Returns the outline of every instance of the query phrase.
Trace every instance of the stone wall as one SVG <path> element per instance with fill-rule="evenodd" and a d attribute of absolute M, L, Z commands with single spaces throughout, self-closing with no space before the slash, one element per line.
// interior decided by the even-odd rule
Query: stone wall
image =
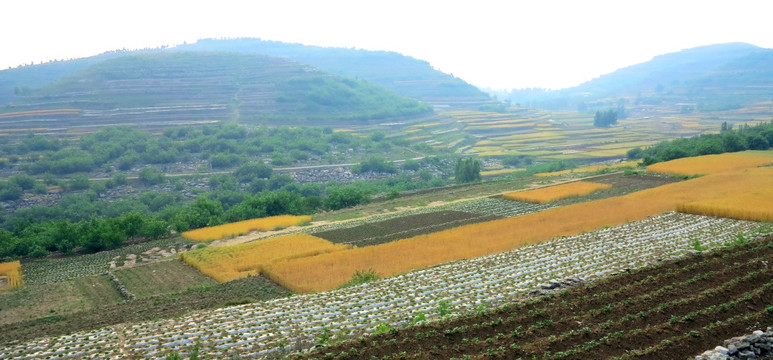
<path fill-rule="evenodd" d="M 768 327 L 766 332 L 758 330 L 749 335 L 737 337 L 724 341 L 723 346 L 717 346 L 715 349 L 707 351 L 695 358 L 695 360 L 734 360 L 757 359 L 769 359 L 773 358 L 773 327 Z"/>

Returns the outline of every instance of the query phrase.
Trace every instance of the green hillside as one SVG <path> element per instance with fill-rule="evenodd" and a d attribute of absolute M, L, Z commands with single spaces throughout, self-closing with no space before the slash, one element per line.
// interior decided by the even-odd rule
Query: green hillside
<path fill-rule="evenodd" d="M 492 101 L 488 96 L 477 88 L 456 77 L 436 70 L 428 62 L 392 52 L 342 48 L 329 48 L 245 38 L 225 40 L 207 39 L 170 49 L 170 51 L 230 51 L 246 53 L 254 53 L 289 58 L 334 73 L 366 80 L 392 90 L 401 95 L 414 98 L 435 105 L 471 108 L 476 108 Z"/>
<path fill-rule="evenodd" d="M 282 120 L 306 123 L 310 121 L 352 121 L 415 116 L 431 112 L 431 107 L 364 81 L 338 76 L 286 59 L 251 54 L 190 52 L 153 53 L 109 59 L 90 66 L 38 90 L 25 94 L 4 109 L 3 113 L 31 111 L 46 109 L 79 109 L 78 115 L 68 115 L 70 120 L 90 123 L 166 123 L 219 120 L 260 121 Z M 22 113 L 20 118 L 3 118 L 3 123 L 30 118 Z"/>

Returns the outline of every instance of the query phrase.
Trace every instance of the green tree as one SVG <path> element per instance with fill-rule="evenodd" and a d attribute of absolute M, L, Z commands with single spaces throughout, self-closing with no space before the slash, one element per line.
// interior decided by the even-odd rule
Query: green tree
<path fill-rule="evenodd" d="M 480 171 L 481 169 L 481 164 L 478 159 L 470 158 L 459 158 L 456 164 L 455 171 L 455 180 L 457 184 L 461 184 L 475 182 L 479 182 L 481 179 Z"/>
<path fill-rule="evenodd" d="M 352 207 L 361 204 L 369 202 L 370 198 L 364 190 L 352 185 L 343 186 L 335 188 L 329 191 L 327 196 L 324 200 L 324 206 L 330 210 L 336 210 L 348 207 Z"/>
<path fill-rule="evenodd" d="M 164 182 L 165 177 L 164 173 L 163 173 L 152 167 L 146 167 L 141 169 L 139 173 L 139 179 L 144 183 L 148 185 L 156 185 L 160 184 Z"/>
<path fill-rule="evenodd" d="M 594 126 L 599 127 L 609 127 L 609 126 L 617 123 L 618 115 L 618 111 L 611 109 L 604 111 L 597 111 L 594 117 Z"/>

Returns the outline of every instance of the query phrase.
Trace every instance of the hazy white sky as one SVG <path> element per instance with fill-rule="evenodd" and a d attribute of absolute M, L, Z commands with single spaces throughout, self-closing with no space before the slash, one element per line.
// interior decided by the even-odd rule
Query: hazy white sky
<path fill-rule="evenodd" d="M 445 1 L 399 0 L 380 1 L 300 0 L 247 1 L 85 0 L 10 0 L 0 3 L 0 70 L 34 62 L 81 57 L 121 48 L 132 49 L 193 42 L 201 38 L 250 37 L 315 45 L 394 51 L 428 61 L 437 69 L 453 74 L 477 86 L 499 89 L 530 87 L 559 88 L 573 86 L 619 68 L 648 60 L 656 55 L 702 45 L 739 41 L 773 49 L 773 0 L 700 1 L 622 0 Z"/>

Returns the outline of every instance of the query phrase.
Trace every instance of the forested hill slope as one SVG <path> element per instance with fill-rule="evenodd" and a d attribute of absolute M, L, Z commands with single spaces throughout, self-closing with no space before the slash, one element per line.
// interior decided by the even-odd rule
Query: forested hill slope
<path fill-rule="evenodd" d="M 436 70 L 427 62 L 393 52 L 340 48 L 329 48 L 260 40 L 251 38 L 222 40 L 207 39 L 169 49 L 168 51 L 230 51 L 246 53 L 255 53 L 288 58 L 334 73 L 366 80 L 392 90 L 401 95 L 413 98 L 436 105 L 445 105 L 457 107 L 477 108 L 492 101 L 487 95 L 477 88 L 456 77 Z"/>
<path fill-rule="evenodd" d="M 29 118 L 27 112 L 45 109 L 75 109 L 77 113 L 64 115 L 85 122 L 136 123 L 153 122 L 173 123 L 180 122 L 237 119 L 243 122 L 290 121 L 312 125 L 327 121 L 353 121 L 417 116 L 432 111 L 431 107 L 367 82 L 332 74 L 288 59 L 249 54 L 201 52 L 157 52 L 113 58 L 89 66 L 40 89 L 25 93 L 3 109 L 3 124 Z M 8 112 L 21 112 L 16 120 Z"/>

